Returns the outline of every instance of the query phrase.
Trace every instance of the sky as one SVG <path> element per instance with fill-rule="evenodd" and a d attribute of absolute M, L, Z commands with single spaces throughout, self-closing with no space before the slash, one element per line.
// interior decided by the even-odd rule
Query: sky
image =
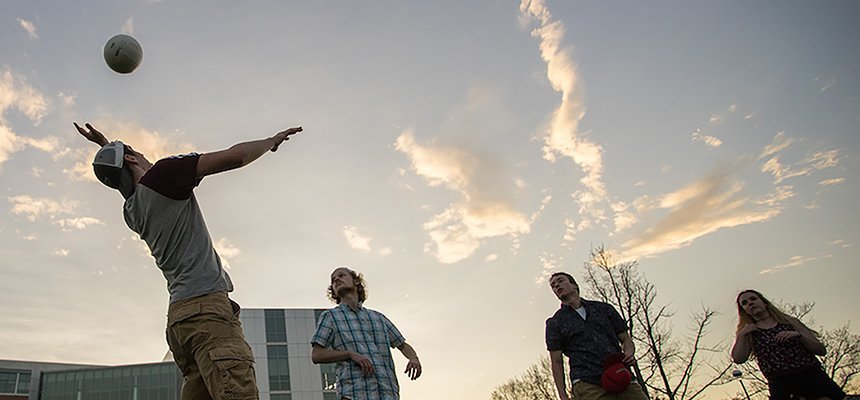
<path fill-rule="evenodd" d="M 773 300 L 815 303 L 815 324 L 833 328 L 858 319 L 860 238 L 860 98 L 860 3 L 849 1 L 803 2 L 749 2 L 445 1 L 225 2 L 129 0 L 71 2 L 13 0 L 0 2 L 0 219 L 0 358 L 80 363 L 119 364 L 159 361 L 165 354 L 166 286 L 145 246 L 123 223 L 121 195 L 96 182 L 90 165 L 97 147 L 78 136 L 71 122 L 90 122 L 112 140 L 120 138 L 153 159 L 189 152 L 215 151 L 301 125 L 305 131 L 244 169 L 205 178 L 195 191 L 217 249 L 236 286 L 231 296 L 245 308 L 328 308 L 325 292 L 331 270 L 345 264 L 363 273 L 369 285 L 366 306 L 384 312 L 399 328 L 423 360 L 424 375 L 415 382 L 400 376 L 403 399 L 481 399 L 544 355 L 544 321 L 559 307 L 545 280 L 554 271 L 567 271 L 580 279 L 591 248 L 603 244 L 620 259 L 637 260 L 639 271 L 658 288 L 658 300 L 675 310 L 674 326 L 683 334 L 689 314 L 705 305 L 720 311 L 708 340 L 731 342 L 737 317 L 733 301 L 740 289 L 756 288 Z M 135 72 L 122 76 L 105 67 L 102 46 L 116 33 L 129 33 L 143 45 L 143 62 Z M 406 360 L 395 352 L 398 369 Z"/>

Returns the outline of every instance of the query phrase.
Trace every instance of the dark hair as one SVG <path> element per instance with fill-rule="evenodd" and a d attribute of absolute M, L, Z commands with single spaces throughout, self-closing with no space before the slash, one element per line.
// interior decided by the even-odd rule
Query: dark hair
<path fill-rule="evenodd" d="M 574 285 L 579 286 L 573 277 L 573 276 L 568 273 L 564 272 L 554 272 L 550 277 L 550 281 L 556 277 L 557 276 L 563 276 L 567 277 L 570 282 Z"/>
<path fill-rule="evenodd" d="M 367 297 L 365 286 L 366 284 L 362 274 L 358 273 L 351 269 L 347 267 L 339 267 L 334 270 L 340 269 L 344 269 L 352 276 L 357 293 L 359 302 L 364 302 Z M 327 295 L 329 299 L 336 302 L 336 304 L 340 304 L 341 300 L 334 291 L 332 285 L 330 284 L 327 289 Z"/>

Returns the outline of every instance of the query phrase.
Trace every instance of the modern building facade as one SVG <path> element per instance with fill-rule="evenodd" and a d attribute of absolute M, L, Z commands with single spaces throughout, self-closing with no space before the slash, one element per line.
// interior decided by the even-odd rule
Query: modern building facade
<path fill-rule="evenodd" d="M 173 360 L 157 363 L 114 366 L 67 364 L 0 360 L 0 400 L 179 400 L 182 378 Z M 314 365 L 310 358 L 310 343 L 321 309 L 243 309 L 241 315 L 244 333 L 253 351 L 258 386 L 261 400 L 336 400 L 335 364 Z"/>

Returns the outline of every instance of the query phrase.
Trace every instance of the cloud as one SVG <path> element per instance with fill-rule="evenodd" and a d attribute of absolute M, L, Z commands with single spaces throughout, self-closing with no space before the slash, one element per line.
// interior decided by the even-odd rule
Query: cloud
<path fill-rule="evenodd" d="M 121 28 L 120 32 L 130 35 L 134 35 L 134 24 L 133 17 L 129 17 Z"/>
<path fill-rule="evenodd" d="M 788 193 L 785 189 L 778 189 L 764 198 L 756 200 L 745 196 L 741 193 L 743 185 L 732 177 L 744 162 L 739 162 L 718 169 L 702 179 L 687 186 L 665 195 L 658 202 L 658 207 L 667 211 L 666 216 L 642 234 L 623 243 L 623 258 L 634 258 L 655 254 L 689 245 L 696 239 L 723 228 L 728 228 L 768 220 L 781 213 L 782 208 L 779 200 L 786 198 Z"/>
<path fill-rule="evenodd" d="M 4 115 L 8 108 L 16 108 L 31 120 L 37 124 L 47 112 L 47 102 L 44 96 L 34 88 L 28 84 L 24 78 L 7 69 L 2 72 L 0 79 L 0 115 Z"/>
<path fill-rule="evenodd" d="M 832 78 L 822 79 L 821 77 L 817 77 L 813 80 L 822 84 L 820 91 L 823 92 L 831 88 L 837 84 L 839 82 L 834 78 L 830 77 Z"/>
<path fill-rule="evenodd" d="M 425 244 L 424 251 L 434 255 L 441 263 L 455 263 L 468 257 L 480 246 L 480 241 L 468 229 L 463 220 L 463 213 L 459 210 L 453 208 L 435 216 L 423 226 L 430 236 L 432 243 Z"/>
<path fill-rule="evenodd" d="M 777 187 L 772 191 L 768 195 L 761 199 L 756 201 L 757 204 L 763 205 L 769 207 L 777 207 L 781 205 L 784 201 L 794 196 L 793 186 L 787 185 Z"/>
<path fill-rule="evenodd" d="M 614 232 L 619 233 L 629 228 L 638 222 L 637 216 L 629 210 L 629 205 L 621 200 L 610 205 L 615 213 L 614 222 L 615 228 Z"/>
<path fill-rule="evenodd" d="M 216 252 L 220 257 L 225 268 L 230 268 L 230 262 L 237 258 L 241 254 L 241 250 L 237 247 L 232 244 L 225 238 L 222 238 L 212 244 Z"/>
<path fill-rule="evenodd" d="M 821 152 L 817 152 L 809 156 L 792 166 L 785 166 L 781 164 L 778 157 L 773 157 L 763 164 L 760 171 L 771 173 L 774 178 L 774 183 L 778 184 L 787 179 L 801 176 L 805 176 L 820 170 L 833 167 L 837 165 L 839 161 L 839 149 Z"/>
<path fill-rule="evenodd" d="M 431 187 L 441 186 L 460 193 L 462 198 L 459 202 L 452 204 L 423 225 L 433 242 L 425 245 L 425 251 L 434 255 L 441 263 L 453 263 L 469 257 L 479 246 L 483 239 L 502 236 L 515 236 L 529 232 L 531 220 L 513 206 L 505 189 L 504 179 L 495 162 L 463 149 L 447 146 L 417 144 L 411 132 L 404 132 L 396 139 L 395 148 L 409 157 L 412 171 L 424 178 Z M 512 179 L 510 186 L 517 187 Z"/>
<path fill-rule="evenodd" d="M 22 138 L 16 135 L 0 120 L 0 166 L 9 159 L 11 155 L 23 149 L 24 145 Z"/>
<path fill-rule="evenodd" d="M 367 252 L 371 251 L 370 243 L 370 239 L 358 233 L 358 228 L 353 226 L 343 226 L 343 233 L 350 247 L 354 249 L 361 250 Z"/>
<path fill-rule="evenodd" d="M 569 157 L 581 168 L 585 176 L 580 179 L 585 189 L 575 193 L 575 198 L 580 204 L 580 217 L 587 218 L 589 222 L 602 220 L 605 216 L 599 205 L 606 197 L 605 185 L 602 181 L 603 166 L 602 147 L 584 137 L 579 128 L 580 123 L 585 114 L 585 108 L 576 64 L 568 50 L 560 47 L 565 33 L 564 25 L 559 20 L 553 20 L 552 16 L 541 0 L 522 0 L 520 7 L 522 18 L 528 18 L 539 21 L 540 26 L 532 31 L 532 36 L 540 38 L 540 55 L 547 65 L 547 77 L 554 90 L 561 93 L 561 103 L 551 115 L 544 141 L 544 159 L 554 163 L 558 156 Z M 589 226 L 590 222 L 582 225 Z"/>
<path fill-rule="evenodd" d="M 818 182 L 819 185 L 824 186 L 830 186 L 839 184 L 843 182 L 845 178 L 831 178 L 833 179 L 828 179 Z"/>
<path fill-rule="evenodd" d="M 36 198 L 25 195 L 20 195 L 7 198 L 8 202 L 12 204 L 11 212 L 16 215 L 24 215 L 28 220 L 33 221 L 40 219 L 44 216 L 54 219 L 57 215 L 72 214 L 77 207 L 77 203 L 72 201 L 62 200 L 64 201 L 57 201 L 47 198 Z"/>
<path fill-rule="evenodd" d="M 59 92 L 57 96 L 60 99 L 60 103 L 64 106 L 68 108 L 69 108 L 73 107 L 76 103 L 76 96 L 63 93 L 64 92 Z"/>
<path fill-rule="evenodd" d="M 102 221 L 96 218 L 88 217 L 79 217 L 81 218 L 60 219 L 55 222 L 66 230 L 76 229 L 80 230 L 84 229 L 89 226 L 94 225 L 105 225 Z"/>
<path fill-rule="evenodd" d="M 837 239 L 839 240 L 834 240 L 828 243 L 831 245 L 846 248 L 852 247 L 853 246 L 846 241 L 841 239 Z"/>
<path fill-rule="evenodd" d="M 31 21 L 25 20 L 21 18 L 17 18 L 19 25 L 28 33 L 28 37 L 32 39 L 39 39 L 37 34 L 35 25 Z"/>
<path fill-rule="evenodd" d="M 771 157 L 761 165 L 761 171 L 772 175 L 774 179 L 774 184 L 778 184 L 790 178 L 801 176 L 805 176 L 817 171 L 838 165 L 840 149 L 836 149 L 816 152 L 799 161 L 793 165 L 784 165 L 780 160 L 777 154 L 788 147 L 794 140 L 786 137 L 784 131 L 780 131 L 774 138 L 771 144 L 767 145 L 760 154 L 758 160 Z"/>
<path fill-rule="evenodd" d="M 819 257 L 795 256 L 791 257 L 789 261 L 785 263 L 770 267 L 764 268 L 758 273 L 763 275 L 772 273 L 777 272 L 783 269 L 801 266 L 809 262 L 817 260 L 821 258 L 830 258 L 830 255 L 827 255 L 823 257 Z"/>
<path fill-rule="evenodd" d="M 779 131 L 775 136 L 771 144 L 767 145 L 763 150 L 758 157 L 758 159 L 762 159 L 772 155 L 786 148 L 793 143 L 793 139 L 786 137 L 784 131 Z"/>
<path fill-rule="evenodd" d="M 552 274 L 561 270 L 559 266 L 561 265 L 563 260 L 559 259 L 551 254 L 543 254 L 537 257 L 541 264 L 541 273 L 535 280 L 535 285 L 542 285 L 548 282 L 549 279 Z"/>
<path fill-rule="evenodd" d="M 698 130 L 692 134 L 692 142 L 702 142 L 709 147 L 714 148 L 720 147 L 722 145 L 722 141 L 720 139 L 713 136 L 703 134 Z"/>
<path fill-rule="evenodd" d="M 48 106 L 45 97 L 34 88 L 28 84 L 24 78 L 14 74 L 7 69 L 0 73 L 0 166 L 11 157 L 11 155 L 22 150 L 28 145 L 44 151 L 53 151 L 57 144 L 56 139 L 34 139 L 18 135 L 11 128 L 5 118 L 7 112 L 14 109 L 19 111 L 31 120 L 36 126 L 46 114 Z"/>

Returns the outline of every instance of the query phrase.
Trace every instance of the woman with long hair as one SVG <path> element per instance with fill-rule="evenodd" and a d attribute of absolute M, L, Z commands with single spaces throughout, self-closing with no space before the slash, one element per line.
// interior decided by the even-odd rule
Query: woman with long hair
<path fill-rule="evenodd" d="M 817 357 L 825 355 L 826 351 L 816 332 L 808 328 L 799 320 L 785 314 L 756 290 L 743 290 L 736 298 L 739 320 L 736 332 L 736 339 L 731 352 L 733 362 L 740 364 L 746 362 L 751 356 L 755 358 L 762 373 L 768 381 L 771 400 L 805 399 L 810 400 L 841 400 L 846 395 L 825 372 Z"/>

